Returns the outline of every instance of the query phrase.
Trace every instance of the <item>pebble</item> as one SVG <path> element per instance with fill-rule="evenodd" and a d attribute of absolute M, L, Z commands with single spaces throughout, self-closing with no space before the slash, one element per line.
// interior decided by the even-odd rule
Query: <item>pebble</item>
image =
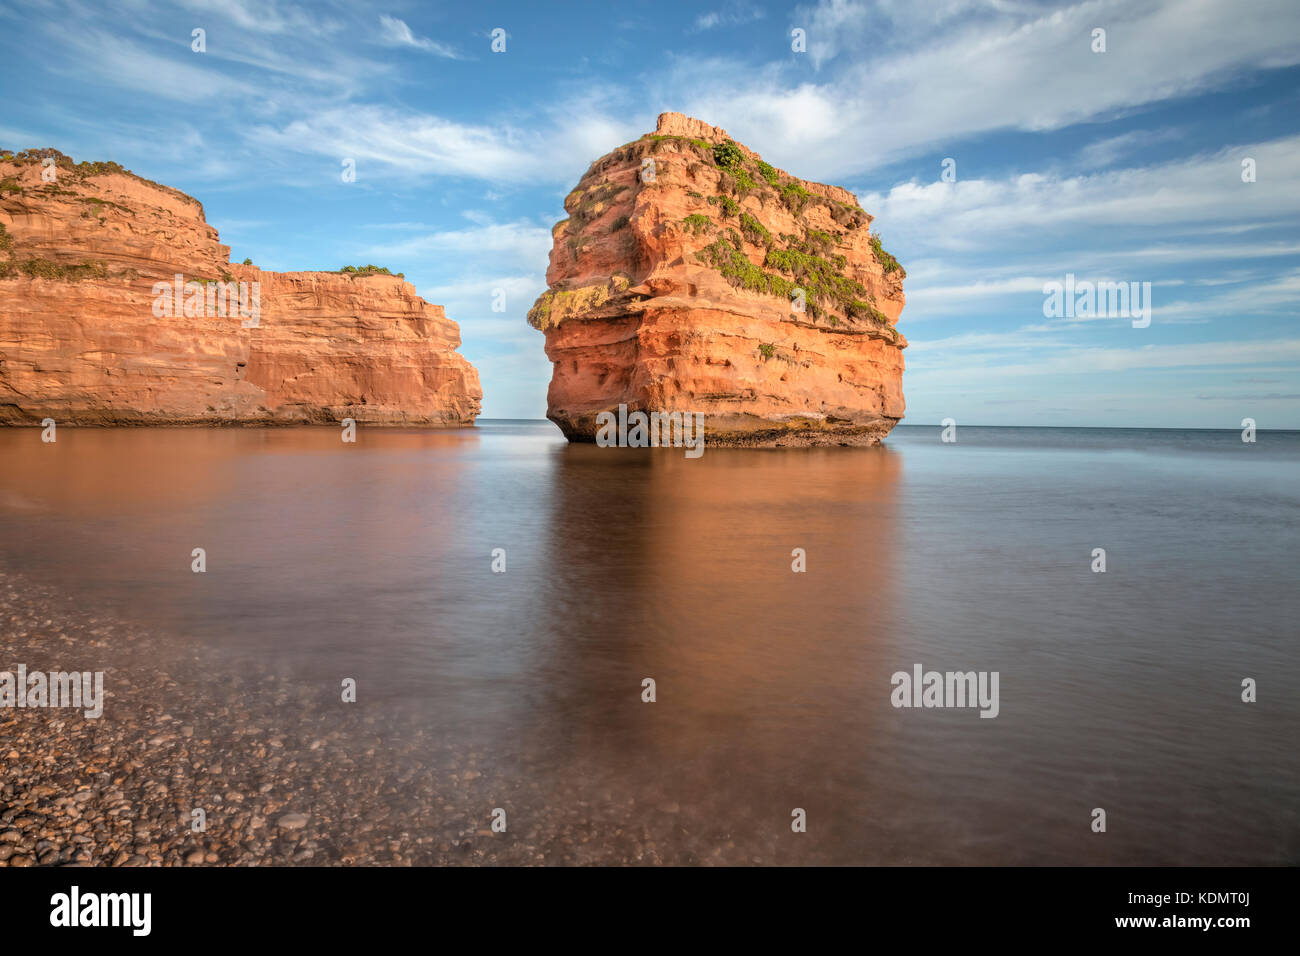
<path fill-rule="evenodd" d="M 92 622 L 50 587 L 0 568 L 0 619 L 7 657 L 37 671 L 64 664 L 70 647 L 77 649 L 81 668 L 104 671 L 110 714 L 98 721 L 56 710 L 0 709 L 0 868 L 42 865 L 140 866 L 211 865 L 539 865 L 743 863 L 752 858 L 771 861 L 776 847 L 760 826 L 743 842 L 708 822 L 728 817 L 729 807 L 678 804 L 655 768 L 630 780 L 617 762 L 581 760 L 557 776 L 542 757 L 500 753 L 495 728 L 479 733 L 457 726 L 438 727 L 425 710 L 382 714 L 338 707 L 336 694 L 321 694 L 319 683 L 256 667 L 240 667 L 201 648 L 178 656 L 176 639 L 102 617 Z M 508 836 L 481 826 L 495 807 L 506 807 L 512 825 Z M 205 829 L 192 830 L 195 809 L 204 811 Z"/>

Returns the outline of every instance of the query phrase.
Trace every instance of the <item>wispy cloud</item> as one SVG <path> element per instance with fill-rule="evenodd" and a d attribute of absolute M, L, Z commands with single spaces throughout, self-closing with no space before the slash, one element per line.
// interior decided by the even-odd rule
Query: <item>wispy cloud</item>
<path fill-rule="evenodd" d="M 392 242 L 375 245 L 372 250 L 375 255 L 405 258 L 422 258 L 469 251 L 491 257 L 493 262 L 503 268 L 512 269 L 527 265 L 534 269 L 545 264 L 552 244 L 550 228 L 526 220 L 498 223 L 471 213 L 467 218 L 478 219 L 478 223 L 468 228 L 437 231 Z"/>
<path fill-rule="evenodd" d="M 767 13 L 761 8 L 734 3 L 723 9 L 705 12 L 697 16 L 692 27 L 693 32 L 701 32 L 726 27 L 738 26 L 764 19 Z"/>
<path fill-rule="evenodd" d="M 1038 5 L 951 3 L 935 8 L 912 4 L 869 5 L 848 0 L 830 0 L 795 12 L 791 24 L 806 27 L 812 66 L 836 65 L 823 81 L 792 62 L 761 69 L 728 59 L 681 58 L 672 64 L 670 83 L 694 115 L 709 116 L 780 166 L 800 161 L 814 178 L 841 179 L 942 144 L 947 148 L 996 130 L 1046 131 L 1113 116 L 1144 105 L 1198 92 L 1239 73 L 1300 63 L 1300 48 L 1291 39 L 1300 31 L 1300 6 L 1288 0 L 1260 0 L 1246 17 L 1232 3 L 1169 4 L 1092 0 L 1052 10 Z M 1111 52 L 1096 55 L 1090 48 L 1091 29 L 1104 21 L 1113 39 Z M 1141 43 L 1142 55 L 1127 55 L 1119 43 Z"/>
<path fill-rule="evenodd" d="M 227 21 L 248 33 L 261 34 L 324 37 L 337 35 L 347 27 L 342 17 L 331 15 L 328 4 L 303 5 L 279 0 L 179 0 L 179 6 L 196 14 L 207 15 Z"/>
<path fill-rule="evenodd" d="M 366 173 L 361 163 L 388 174 L 456 176 L 498 182 L 526 184 L 569 181 L 578 176 L 593 158 L 634 133 L 630 123 L 590 113 L 575 121 L 567 110 L 560 108 L 551 125 L 522 127 L 507 123 L 466 123 L 415 111 L 372 105 L 325 108 L 277 127 L 263 123 L 248 130 L 249 139 L 263 146 L 294 152 L 358 159 L 358 182 Z"/>
<path fill-rule="evenodd" d="M 77 55 L 76 59 L 57 69 L 73 71 L 82 76 L 88 71 L 117 87 L 147 93 L 151 96 L 191 103 L 224 100 L 254 96 L 257 91 L 253 84 L 232 78 L 200 61 L 185 62 L 172 55 L 153 51 L 105 29 L 85 28 L 73 31 L 54 30 Z"/>
<path fill-rule="evenodd" d="M 367 175 L 367 166 L 379 171 L 509 180 L 537 177 L 539 139 L 535 133 L 499 126 L 468 124 L 417 112 L 376 105 L 328 108 L 295 119 L 280 128 L 264 125 L 253 128 L 248 134 L 255 142 L 278 149 L 337 157 L 352 157 L 358 160 L 358 182 Z"/>
<path fill-rule="evenodd" d="M 1168 142 L 1177 139 L 1184 131 L 1174 128 L 1159 130 L 1139 130 L 1100 139 L 1089 144 L 1081 150 L 1079 156 L 1081 164 L 1087 168 L 1101 168 L 1113 165 L 1122 158 L 1142 151 L 1156 144 Z"/>
<path fill-rule="evenodd" d="M 452 47 L 425 37 L 417 37 L 403 20 L 382 14 L 379 19 L 381 27 L 379 37 L 382 44 L 394 47 L 408 47 L 449 59 L 462 59 L 461 55 Z"/>
<path fill-rule="evenodd" d="M 910 236 L 930 248 L 969 249 L 986 242 L 991 234 L 1118 228 L 1138 234 L 1145 230 L 1212 222 L 1218 225 L 1237 223 L 1257 230 L 1262 224 L 1287 222 L 1300 215 L 1300 135 L 1268 142 L 1245 144 L 1165 163 L 1078 176 L 1063 176 L 1050 173 L 1026 173 L 997 180 L 969 179 L 955 182 L 901 183 L 885 193 L 861 192 L 860 199 L 885 229 L 906 228 Z M 1254 156 L 1275 178 L 1263 189 L 1240 181 L 1240 158 Z"/>

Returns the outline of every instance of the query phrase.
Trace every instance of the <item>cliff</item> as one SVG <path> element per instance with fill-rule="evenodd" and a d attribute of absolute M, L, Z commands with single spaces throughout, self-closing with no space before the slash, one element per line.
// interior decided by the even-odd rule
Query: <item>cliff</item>
<path fill-rule="evenodd" d="M 237 424 L 334 422 L 348 417 L 369 424 L 468 425 L 481 410 L 478 371 L 459 353 L 459 327 L 397 275 L 329 272 L 275 273 L 229 262 L 229 247 L 221 244 L 197 199 L 134 175 L 113 163 L 75 163 L 53 150 L 0 155 L 0 424 L 34 424 L 49 416 L 60 424 Z M 178 274 L 183 277 L 179 295 L 169 294 Z"/>
<path fill-rule="evenodd" d="M 902 310 L 904 271 L 870 232 L 871 218 L 846 189 L 802 180 L 764 163 L 756 153 L 730 140 L 725 131 L 676 113 L 663 113 L 656 130 L 596 160 L 564 202 L 570 217 L 555 225 L 546 290 L 529 313 L 529 323 L 543 332 L 553 372 L 548 394 L 548 415 L 572 441 L 593 441 L 597 414 L 625 403 L 631 410 L 704 413 L 707 441 L 718 445 L 875 444 L 905 413 L 901 384 L 905 340 L 894 327 Z"/>

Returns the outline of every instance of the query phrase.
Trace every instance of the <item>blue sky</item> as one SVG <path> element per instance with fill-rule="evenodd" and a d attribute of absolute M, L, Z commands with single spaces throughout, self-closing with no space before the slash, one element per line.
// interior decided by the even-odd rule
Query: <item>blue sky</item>
<path fill-rule="evenodd" d="M 593 159 L 652 128 L 659 111 L 676 109 L 720 126 L 792 174 L 849 187 L 876 218 L 873 228 L 909 271 L 901 328 L 910 341 L 904 385 L 910 423 L 1235 427 L 1250 416 L 1263 428 L 1300 428 L 1300 3 L 1132 0 L 1061 5 L 1013 0 L 807 3 L 412 3 L 99 0 L 93 3 L 8 0 L 0 9 L 0 53 L 6 80 L 0 146 L 54 146 L 78 159 L 108 159 L 198 197 L 237 261 L 247 256 L 264 269 L 298 270 L 374 262 L 401 272 L 461 325 L 464 352 L 482 371 L 485 417 L 543 417 L 550 365 L 524 315 L 544 286 L 552 223 L 564 217 L 561 201 Z M 1126 319 L 1045 318 L 1043 284 L 1070 273 L 1081 279 L 1152 283 L 1152 324 L 1141 330 Z M 193 29 L 206 30 L 206 53 L 191 50 Z M 505 30 L 506 52 L 491 52 L 493 29 Z M 1255 160 L 1256 182 L 1242 182 L 1242 159 Z M 345 158 L 356 159 L 356 182 L 341 181 Z M 492 312 L 493 290 L 505 289 L 507 311 Z M 806 52 L 791 50 L 794 28 L 806 31 Z M 1093 52 L 1093 29 L 1106 30 L 1106 52 Z M 944 158 L 955 160 L 956 181 L 941 181 Z"/>

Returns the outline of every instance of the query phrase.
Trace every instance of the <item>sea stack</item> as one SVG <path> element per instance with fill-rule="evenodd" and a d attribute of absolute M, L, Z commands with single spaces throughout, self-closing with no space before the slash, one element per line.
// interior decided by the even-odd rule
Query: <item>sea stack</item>
<path fill-rule="evenodd" d="M 0 424 L 38 424 L 47 417 L 63 425 L 327 423 L 350 418 L 361 424 L 472 425 L 482 398 L 477 371 L 458 351 L 459 327 L 399 276 L 367 267 L 352 271 L 278 273 L 233 263 L 198 201 L 177 190 L 140 178 L 114 163 L 78 163 L 50 149 L 0 154 Z"/>
<path fill-rule="evenodd" d="M 716 445 L 868 445 L 878 443 L 903 416 L 903 336 L 894 328 L 903 309 L 903 269 L 870 232 L 871 218 L 846 189 L 803 180 L 771 166 L 719 128 L 677 113 L 660 114 L 657 129 L 595 161 L 564 202 L 569 217 L 554 226 L 546 290 L 528 314 L 529 323 L 545 333 L 545 352 L 553 364 L 547 414 L 572 442 L 595 440 L 598 414 L 619 409 L 704 413 L 707 442 Z"/>

